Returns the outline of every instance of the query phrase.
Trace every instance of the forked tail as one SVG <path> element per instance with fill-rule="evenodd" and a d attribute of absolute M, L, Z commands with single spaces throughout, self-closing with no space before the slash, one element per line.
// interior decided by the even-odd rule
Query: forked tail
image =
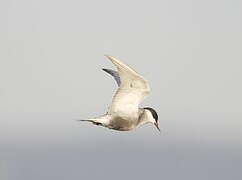
<path fill-rule="evenodd" d="M 96 125 L 100 125 L 104 126 L 108 125 L 110 120 L 110 116 L 109 115 L 105 115 L 97 118 L 86 119 L 80 120 L 77 121 L 83 121 L 90 122 Z"/>

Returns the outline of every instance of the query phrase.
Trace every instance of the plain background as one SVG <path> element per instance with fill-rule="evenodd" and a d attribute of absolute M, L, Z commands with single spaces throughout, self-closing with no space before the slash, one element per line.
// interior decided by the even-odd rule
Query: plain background
<path fill-rule="evenodd" d="M 238 180 L 242 178 L 242 46 L 242 0 L 206 0 L 124 1 L 40 0 L 1 0 L 0 5 L 0 179 L 4 180 L 101 179 L 173 179 L 186 180 L 201 179 Z M 158 110 L 161 129 L 161 134 L 153 127 L 148 125 L 131 132 L 120 132 L 110 130 L 87 123 L 79 123 L 74 120 L 100 115 L 104 113 L 116 88 L 114 80 L 102 71 L 102 67 L 113 68 L 112 64 L 103 56 L 105 54 L 115 56 L 132 66 L 148 80 L 152 89 L 151 93 L 141 106 L 149 106 Z"/>

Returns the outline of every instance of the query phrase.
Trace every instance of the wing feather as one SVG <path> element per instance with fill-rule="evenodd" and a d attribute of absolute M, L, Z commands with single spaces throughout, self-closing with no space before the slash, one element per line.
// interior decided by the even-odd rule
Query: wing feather
<path fill-rule="evenodd" d="M 149 93 L 150 92 L 150 88 L 148 82 L 139 74 L 133 69 L 126 64 L 116 58 L 111 56 L 107 56 L 107 57 L 117 68 L 119 76 L 121 81 L 120 85 L 113 98 L 111 106 L 109 108 L 108 113 L 111 114 L 116 114 L 116 115 L 121 117 L 128 118 L 135 117 L 136 114 L 138 117 L 138 113 L 139 105 L 143 100 Z"/>
<path fill-rule="evenodd" d="M 116 71 L 109 69 L 101 69 L 106 72 L 112 76 L 113 76 L 113 77 L 118 85 L 119 87 L 121 83 L 121 81 L 119 75 L 120 74 Z"/>

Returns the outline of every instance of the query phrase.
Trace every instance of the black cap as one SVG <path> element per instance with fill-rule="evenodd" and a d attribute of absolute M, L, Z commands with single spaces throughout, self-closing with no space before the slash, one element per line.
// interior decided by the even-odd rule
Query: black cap
<path fill-rule="evenodd" d="M 143 108 L 146 109 L 150 111 L 152 115 L 156 122 L 158 121 L 158 114 L 157 113 L 153 108 L 149 107 L 147 107 Z"/>

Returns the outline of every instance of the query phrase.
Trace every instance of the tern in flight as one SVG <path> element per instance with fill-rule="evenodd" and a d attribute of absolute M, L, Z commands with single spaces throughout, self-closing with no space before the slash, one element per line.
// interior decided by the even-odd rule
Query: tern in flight
<path fill-rule="evenodd" d="M 120 131 L 127 131 L 135 129 L 145 124 L 152 124 L 160 131 L 158 120 L 158 116 L 155 110 L 149 107 L 139 108 L 139 105 L 143 100 L 150 92 L 150 88 L 148 83 L 142 76 L 129 66 L 120 60 L 114 57 L 110 56 L 105 56 L 117 67 L 117 71 L 109 69 L 102 69 L 106 72 L 112 76 L 115 80 L 118 85 L 118 88 L 114 96 L 106 114 L 98 117 L 89 119 L 81 120 L 79 121 L 84 121 L 91 122 L 96 125 L 98 125 L 112 129 Z"/>

